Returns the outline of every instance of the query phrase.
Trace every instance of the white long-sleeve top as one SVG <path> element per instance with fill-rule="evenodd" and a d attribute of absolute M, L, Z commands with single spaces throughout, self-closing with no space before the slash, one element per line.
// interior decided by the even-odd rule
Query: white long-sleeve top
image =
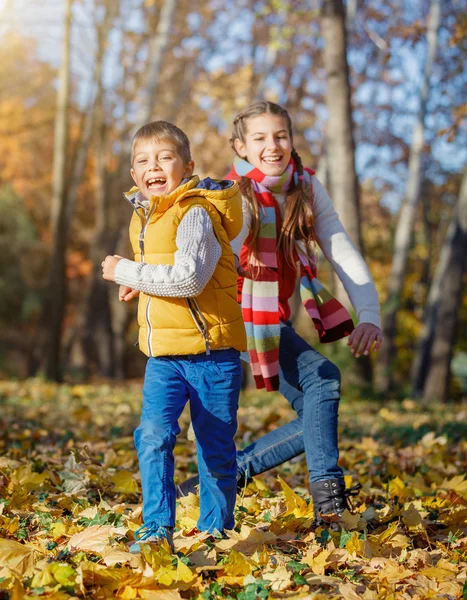
<path fill-rule="evenodd" d="M 116 283 L 127 286 L 153 296 L 170 297 L 194 297 L 200 294 L 212 276 L 222 253 L 221 246 L 215 235 L 211 219 L 206 210 L 196 205 L 186 213 L 177 228 L 176 241 L 177 250 L 174 255 L 174 265 L 151 264 L 123 259 L 118 262 L 114 275 Z"/>
<path fill-rule="evenodd" d="M 115 281 L 154 296 L 189 297 L 199 295 L 212 276 L 221 255 L 221 247 L 215 235 L 210 217 L 202 207 L 193 207 L 186 214 L 178 226 L 176 240 L 177 250 L 174 256 L 174 266 L 145 264 L 124 259 L 120 260 L 115 271 Z M 359 323 L 371 323 L 381 328 L 380 306 L 375 286 L 366 264 L 345 231 L 334 208 L 331 200 L 326 190 L 316 177 L 312 177 L 314 195 L 313 206 L 314 224 L 318 244 L 326 258 L 331 264 L 342 282 L 356 313 Z M 243 224 L 241 232 L 231 243 L 234 254 L 238 258 L 243 244 L 248 235 L 251 219 L 251 215 L 248 203 L 243 200 Z M 286 195 L 279 195 L 274 196 L 283 212 Z"/>
<path fill-rule="evenodd" d="M 347 234 L 335 210 L 327 191 L 314 175 L 312 179 L 314 197 L 312 209 L 317 242 L 327 260 L 329 261 L 341 281 L 355 311 L 359 323 L 371 323 L 381 328 L 380 306 L 376 289 L 367 265 Z M 231 243 L 234 254 L 239 257 L 242 246 L 248 235 L 251 222 L 251 214 L 248 202 L 244 199 L 242 207 L 243 217 L 243 226 L 241 232 Z M 275 194 L 274 196 L 283 215 L 286 194 Z"/>

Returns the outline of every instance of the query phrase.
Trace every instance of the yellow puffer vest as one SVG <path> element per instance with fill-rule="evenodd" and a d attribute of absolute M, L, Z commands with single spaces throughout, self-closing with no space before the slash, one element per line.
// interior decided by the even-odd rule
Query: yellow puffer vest
<path fill-rule="evenodd" d="M 242 224 L 241 196 L 236 182 L 227 188 L 218 191 L 196 188 L 200 178 L 194 176 L 186 183 L 180 186 L 169 195 L 152 197 L 147 210 L 134 203 L 139 189 L 134 187 L 126 196 L 133 204 L 135 209 L 130 225 L 130 238 L 136 261 L 157 264 L 173 265 L 176 249 L 176 233 L 178 225 L 187 211 L 194 206 L 201 206 L 207 211 L 211 218 L 216 236 L 222 248 L 222 254 L 212 277 L 200 295 L 195 298 L 173 298 L 149 296 L 140 292 L 138 308 L 139 348 L 148 356 L 197 354 L 220 348 L 234 348 L 241 351 L 246 350 L 246 336 L 240 307 L 237 301 L 237 275 L 229 241 L 239 234 Z"/>

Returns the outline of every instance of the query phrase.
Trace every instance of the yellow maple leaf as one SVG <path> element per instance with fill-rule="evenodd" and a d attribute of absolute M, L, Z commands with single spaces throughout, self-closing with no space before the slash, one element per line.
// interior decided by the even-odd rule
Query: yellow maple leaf
<path fill-rule="evenodd" d="M 121 568 L 106 567 L 90 561 L 82 561 L 77 568 L 77 573 L 79 574 L 83 584 L 88 587 L 93 586 L 114 584 L 117 588 L 125 576 L 131 575 L 131 570 L 125 567 Z"/>
<path fill-rule="evenodd" d="M 467 480 L 464 475 L 457 475 L 449 480 L 445 478 L 439 487 L 445 489 L 453 490 L 458 494 L 462 496 L 467 493 Z"/>
<path fill-rule="evenodd" d="M 268 544 L 274 544 L 277 539 L 276 535 L 270 531 L 266 531 L 242 525 L 240 532 L 233 531 L 229 532 L 229 537 L 216 543 L 216 547 L 220 550 L 227 550 L 232 548 L 241 553 L 251 555 L 256 551 L 261 549 Z"/>
<path fill-rule="evenodd" d="M 292 515 L 298 518 L 307 518 L 313 515 L 313 508 L 312 503 L 308 506 L 305 500 L 297 494 L 289 487 L 285 481 L 284 482 L 279 476 L 278 479 L 282 489 L 286 506 L 286 511 L 283 516 Z"/>
<path fill-rule="evenodd" d="M 73 586 L 76 576 L 76 571 L 71 566 L 64 563 L 48 563 L 42 571 L 34 575 L 31 586 L 34 587 L 41 587 L 53 585 L 57 583 L 64 586 Z"/>
<path fill-rule="evenodd" d="M 243 577 L 252 573 L 252 567 L 248 560 L 240 553 L 232 549 L 229 555 L 228 560 L 225 564 L 225 574 L 230 577 Z"/>
<path fill-rule="evenodd" d="M 403 499 L 409 495 L 409 492 L 403 481 L 397 476 L 390 480 L 388 487 L 389 494 L 393 497 L 397 496 L 398 497 Z"/>
<path fill-rule="evenodd" d="M 160 586 L 161 585 L 170 586 L 175 583 L 191 583 L 196 578 L 196 574 L 192 572 L 190 568 L 178 559 L 176 566 L 171 565 L 161 565 L 157 571 L 154 571 L 154 577 Z"/>
<path fill-rule="evenodd" d="M 271 582 L 271 588 L 274 592 L 278 592 L 287 590 L 292 584 L 292 576 L 291 572 L 287 570 L 285 566 L 279 566 L 272 572 L 265 574 L 263 577 Z"/>
<path fill-rule="evenodd" d="M 139 589 L 139 596 L 145 600 L 180 600 L 183 598 L 177 590 L 151 590 Z"/>
<path fill-rule="evenodd" d="M 82 550 L 93 551 L 99 553 L 108 545 L 109 537 L 116 536 L 122 537 L 127 532 L 127 528 L 124 527 L 118 528 L 108 525 L 96 525 L 94 526 L 88 527 L 82 531 L 73 535 L 68 542 L 67 547 L 72 550 Z"/>
<path fill-rule="evenodd" d="M 440 579 L 456 577 L 460 570 L 459 565 L 454 564 L 445 559 L 440 559 L 436 566 L 426 568 L 421 571 L 420 570 L 420 574 L 432 578 L 436 579 Z"/>
<path fill-rule="evenodd" d="M 333 550 L 323 549 L 315 556 L 308 554 L 300 560 L 301 562 L 310 566 L 313 572 L 318 575 L 324 575 L 326 566 L 328 562 L 328 559 L 332 551 Z"/>
<path fill-rule="evenodd" d="M 31 547 L 12 540 L 0 538 L 0 563 L 3 567 L 7 567 L 13 570 L 20 575 L 26 577 L 31 575 L 34 567 L 34 560 L 35 550 Z"/>
<path fill-rule="evenodd" d="M 139 492 L 139 488 L 138 484 L 134 478 L 132 473 L 128 471 L 123 470 L 114 474 L 111 478 L 111 480 L 114 485 L 117 492 L 125 494 L 131 494 Z"/>
<path fill-rule="evenodd" d="M 360 557 L 363 553 L 363 549 L 364 541 L 365 540 L 359 539 L 359 532 L 353 532 L 351 536 L 347 541 L 345 545 L 345 549 L 349 552 L 350 555 L 354 554 Z"/>
<path fill-rule="evenodd" d="M 387 562 L 381 574 L 381 579 L 386 581 L 391 584 L 397 583 L 405 579 L 414 575 L 414 572 L 397 563 L 394 561 L 387 561 Z"/>
<path fill-rule="evenodd" d="M 61 522 L 56 522 L 51 525 L 51 526 L 49 530 L 49 535 L 55 540 L 61 537 L 66 534 L 67 530 L 67 526 L 65 523 Z"/>
<path fill-rule="evenodd" d="M 31 492 L 36 489 L 41 487 L 50 476 L 48 470 L 41 473 L 32 472 L 31 464 L 28 463 L 27 465 L 23 465 L 16 469 L 12 474 L 9 486 L 10 491 L 14 491 L 16 487 L 29 492 Z"/>

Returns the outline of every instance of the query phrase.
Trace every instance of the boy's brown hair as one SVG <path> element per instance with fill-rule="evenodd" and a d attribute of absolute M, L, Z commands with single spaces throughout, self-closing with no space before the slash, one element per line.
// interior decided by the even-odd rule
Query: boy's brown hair
<path fill-rule="evenodd" d="M 160 120 L 148 123 L 142 126 L 135 134 L 132 141 L 131 158 L 131 165 L 133 165 L 135 150 L 137 143 L 142 140 L 149 140 L 153 139 L 157 141 L 165 140 L 174 144 L 178 153 L 186 165 L 192 160 L 189 140 L 187 136 L 181 129 L 169 122 Z"/>

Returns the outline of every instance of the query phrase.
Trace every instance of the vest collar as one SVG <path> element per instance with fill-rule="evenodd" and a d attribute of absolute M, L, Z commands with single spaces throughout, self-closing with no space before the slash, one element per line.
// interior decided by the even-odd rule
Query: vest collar
<path fill-rule="evenodd" d="M 199 177 L 195 174 L 187 181 L 181 183 L 174 191 L 167 195 L 159 196 L 151 196 L 150 200 L 147 200 L 142 194 L 136 185 L 123 195 L 132 205 L 136 209 L 141 208 L 158 213 L 164 212 L 171 208 L 184 193 L 197 186 L 199 182 Z"/>

